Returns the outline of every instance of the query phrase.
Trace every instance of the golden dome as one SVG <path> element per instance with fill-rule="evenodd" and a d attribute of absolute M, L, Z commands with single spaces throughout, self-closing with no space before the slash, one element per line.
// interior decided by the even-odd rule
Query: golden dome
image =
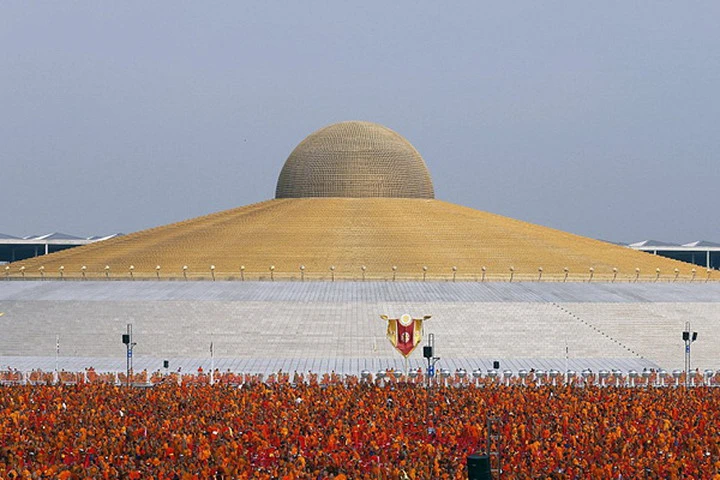
<path fill-rule="evenodd" d="M 309 135 L 296 147 L 285 162 L 279 177 L 276 189 L 276 198 L 329 197 L 384 197 L 433 199 L 435 194 L 428 170 L 422 157 L 406 139 L 392 130 L 376 123 L 359 121 L 348 121 L 327 126 Z"/>

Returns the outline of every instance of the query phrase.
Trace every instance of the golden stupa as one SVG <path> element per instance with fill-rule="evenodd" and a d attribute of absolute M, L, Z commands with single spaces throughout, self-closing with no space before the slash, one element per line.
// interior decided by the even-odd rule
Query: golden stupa
<path fill-rule="evenodd" d="M 383 126 L 368 122 L 351 121 L 330 125 L 308 136 L 292 151 L 279 176 L 275 199 L 183 221 L 12 264 L 6 273 L 11 276 L 75 279 L 123 279 L 348 280 L 569 281 L 692 281 L 696 275 L 704 280 L 706 272 L 696 273 L 693 265 L 434 199 L 433 185 L 423 158 L 405 138 Z"/>

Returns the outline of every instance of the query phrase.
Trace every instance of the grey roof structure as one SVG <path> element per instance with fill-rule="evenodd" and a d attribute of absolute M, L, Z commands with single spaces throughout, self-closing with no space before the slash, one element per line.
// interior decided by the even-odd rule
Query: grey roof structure
<path fill-rule="evenodd" d="M 649 239 L 650 240 L 646 240 L 629 244 L 629 246 L 633 248 L 646 247 L 644 248 L 657 247 L 678 246 L 678 244 Z"/>
<path fill-rule="evenodd" d="M 59 232 L 53 232 L 48 234 L 32 237 L 37 240 L 80 240 L 84 238 Z"/>
<path fill-rule="evenodd" d="M 702 240 L 697 240 L 699 241 L 695 241 L 684 244 L 681 246 L 694 248 L 701 247 L 713 247 L 720 248 L 720 243 L 713 242 Z"/>
<path fill-rule="evenodd" d="M 101 236 L 82 237 L 59 232 L 53 232 L 48 234 L 38 235 L 30 235 L 21 238 L 5 234 L 0 234 L 0 263 L 11 262 L 44 255 L 68 248 L 85 245 L 99 241 L 121 236 L 123 234 L 116 234 Z"/>

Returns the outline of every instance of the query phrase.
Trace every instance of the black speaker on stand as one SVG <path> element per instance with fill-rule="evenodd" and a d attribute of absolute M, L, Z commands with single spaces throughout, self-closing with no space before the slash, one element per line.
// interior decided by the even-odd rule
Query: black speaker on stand
<path fill-rule="evenodd" d="M 490 467 L 490 461 L 488 455 L 472 454 L 467 457 L 468 480 L 493 480 Z"/>

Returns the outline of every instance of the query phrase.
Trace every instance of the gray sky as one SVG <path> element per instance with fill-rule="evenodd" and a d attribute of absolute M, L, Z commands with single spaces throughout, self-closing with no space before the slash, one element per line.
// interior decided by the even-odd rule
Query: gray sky
<path fill-rule="evenodd" d="M 336 121 L 356 119 L 380 122 L 405 136 L 426 159 L 439 199 L 601 239 L 631 242 L 648 238 L 670 241 L 720 240 L 720 165 L 720 52 L 720 2 L 486 2 L 303 2 L 1 2 L 0 14 L 0 232 L 19 236 L 57 231 L 82 235 L 130 232 L 272 198 L 280 169 L 295 145 L 314 130 Z"/>

